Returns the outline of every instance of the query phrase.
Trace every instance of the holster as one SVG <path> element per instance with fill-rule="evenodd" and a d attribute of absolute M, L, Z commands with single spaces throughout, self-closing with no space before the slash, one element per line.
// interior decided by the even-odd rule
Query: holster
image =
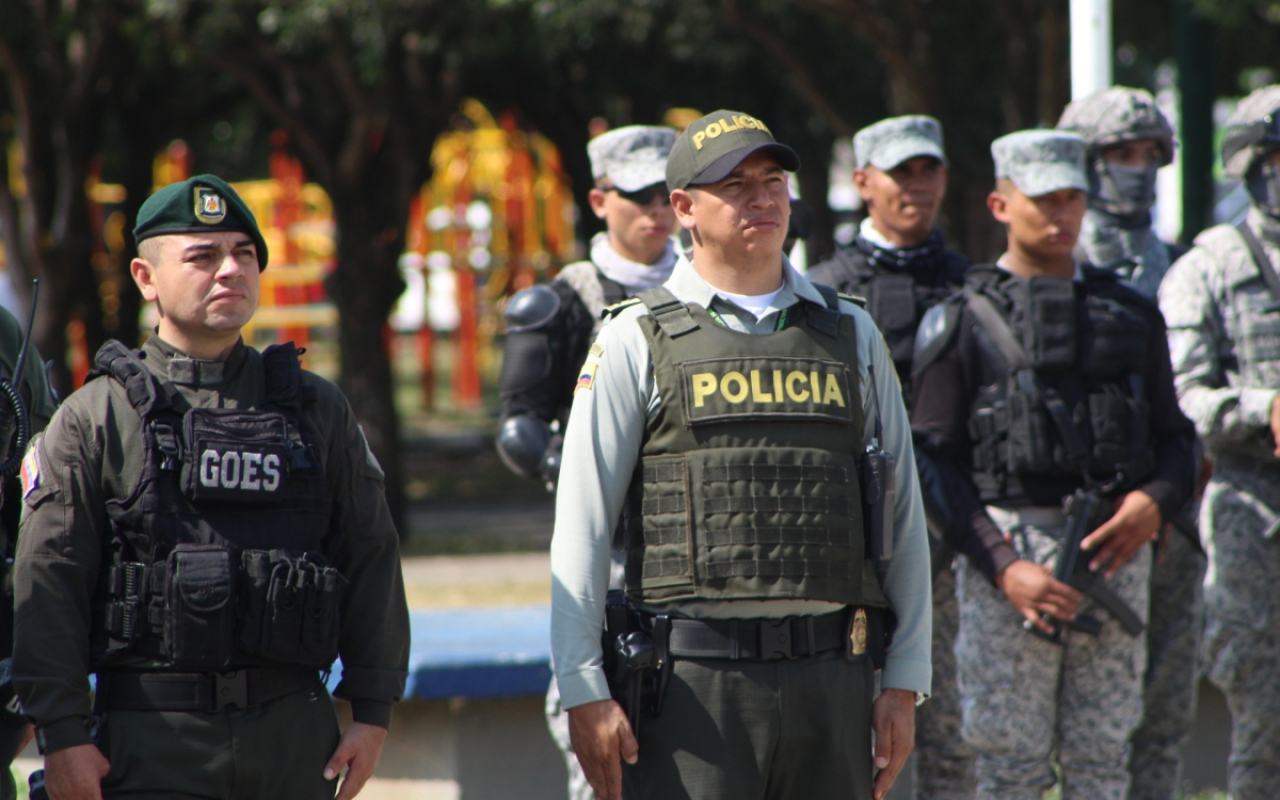
<path fill-rule="evenodd" d="M 622 590 L 609 590 L 606 600 L 605 627 L 602 644 L 605 672 L 612 698 L 622 706 L 627 715 L 634 734 L 638 736 L 642 717 L 645 713 L 656 718 L 661 712 L 671 664 L 668 649 L 669 618 L 665 616 L 646 618 L 631 608 Z"/>

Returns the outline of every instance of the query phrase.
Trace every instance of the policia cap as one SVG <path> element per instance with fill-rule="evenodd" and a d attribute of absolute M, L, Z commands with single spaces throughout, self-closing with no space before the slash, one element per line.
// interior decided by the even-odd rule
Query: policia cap
<path fill-rule="evenodd" d="M 139 211 L 134 231 L 135 242 L 162 235 L 219 231 L 232 231 L 244 233 L 252 239 L 256 247 L 260 271 L 265 269 L 268 262 L 268 248 L 253 214 L 232 187 L 216 175 L 205 174 L 166 186 L 153 194 L 145 201 Z"/>
<path fill-rule="evenodd" d="M 675 141 L 666 165 L 666 181 L 668 189 L 672 191 L 690 186 L 714 183 L 727 177 L 741 162 L 754 153 L 762 150 L 773 154 L 783 169 L 794 172 L 800 169 L 800 159 L 793 149 L 777 142 L 765 124 L 758 119 L 741 112 L 721 110 L 707 115 L 690 124 Z"/>

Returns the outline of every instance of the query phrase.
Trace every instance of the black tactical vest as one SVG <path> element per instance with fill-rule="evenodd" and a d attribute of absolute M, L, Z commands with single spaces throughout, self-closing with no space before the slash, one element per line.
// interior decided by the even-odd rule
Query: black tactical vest
<path fill-rule="evenodd" d="M 808 276 L 814 282 L 828 284 L 842 292 L 867 298 L 866 308 L 883 334 L 898 375 L 905 388 L 909 384 L 916 333 L 922 316 L 931 307 L 943 301 L 962 285 L 970 262 L 959 254 L 939 248 L 928 258 L 921 257 L 891 264 L 882 264 L 862 249 L 875 247 L 860 240 L 857 246 L 839 250 L 831 260 L 815 267 Z M 875 248 L 876 252 L 889 254 L 896 252 Z"/>
<path fill-rule="evenodd" d="M 619 527 L 626 550 L 625 588 L 634 601 L 646 603 L 694 600 L 802 598 L 874 606 L 887 604 L 866 558 L 857 459 L 863 448 L 863 426 L 854 320 L 832 308 L 805 303 L 788 308 L 788 326 L 769 335 L 747 335 L 720 326 L 701 306 L 684 304 L 661 287 L 639 294 L 651 314 L 637 319 L 648 342 L 662 404 L 655 417 L 647 421 L 642 456 L 637 464 Z"/>
<path fill-rule="evenodd" d="M 1149 407 L 1143 378 L 1154 309 L 1152 302 L 1122 283 L 1111 273 L 1085 266 L 1083 282 L 1039 277 L 1024 281 L 993 267 L 971 269 L 965 290 L 989 299 L 1029 358 L 1030 368 L 1016 369 L 1001 354 L 991 332 L 978 324 L 979 350 L 991 382 L 981 387 L 969 421 L 976 482 L 983 500 L 1058 506 L 1063 496 L 1083 484 L 1086 474 L 1091 481 L 1128 490 L 1149 476 L 1154 469 Z"/>
<path fill-rule="evenodd" d="M 298 352 L 292 343 L 272 346 L 260 355 L 267 391 L 260 409 L 189 408 L 173 384 L 159 379 L 144 366 L 138 355 L 112 340 L 97 353 L 93 377 L 104 374 L 123 385 L 143 424 L 146 458 L 139 483 L 131 496 L 106 502 L 112 532 L 95 601 L 94 660 L 97 667 L 132 660 L 163 661 L 180 670 L 210 670 L 264 663 L 282 663 L 324 669 L 335 659 L 341 594 L 345 581 L 324 557 L 334 506 L 316 441 L 302 421 L 303 410 L 315 401 L 315 388 L 302 385 Z"/>

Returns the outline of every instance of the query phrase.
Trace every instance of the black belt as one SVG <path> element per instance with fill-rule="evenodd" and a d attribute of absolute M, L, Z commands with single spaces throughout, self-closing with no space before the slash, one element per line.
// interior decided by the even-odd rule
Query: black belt
<path fill-rule="evenodd" d="M 243 709 L 264 704 L 296 692 L 323 687 L 317 671 L 261 667 L 214 673 L 182 673 L 178 672 L 106 670 L 98 672 L 95 707 L 105 710 L 187 711 L 216 712 L 227 706 L 236 706 Z"/>
<path fill-rule="evenodd" d="M 819 616 L 777 618 L 720 620 L 671 618 L 668 639 L 668 652 L 678 658 L 719 658 L 735 660 L 767 660 L 800 658 L 847 647 L 849 611 L 840 611 Z"/>

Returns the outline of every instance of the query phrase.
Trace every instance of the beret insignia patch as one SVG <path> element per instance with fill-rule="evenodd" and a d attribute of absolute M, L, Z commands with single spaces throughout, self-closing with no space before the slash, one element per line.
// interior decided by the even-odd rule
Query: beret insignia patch
<path fill-rule="evenodd" d="M 211 187 L 197 186 L 193 188 L 194 196 L 194 212 L 196 217 L 200 222 L 211 225 L 218 224 L 225 219 L 227 212 L 226 201 Z"/>

